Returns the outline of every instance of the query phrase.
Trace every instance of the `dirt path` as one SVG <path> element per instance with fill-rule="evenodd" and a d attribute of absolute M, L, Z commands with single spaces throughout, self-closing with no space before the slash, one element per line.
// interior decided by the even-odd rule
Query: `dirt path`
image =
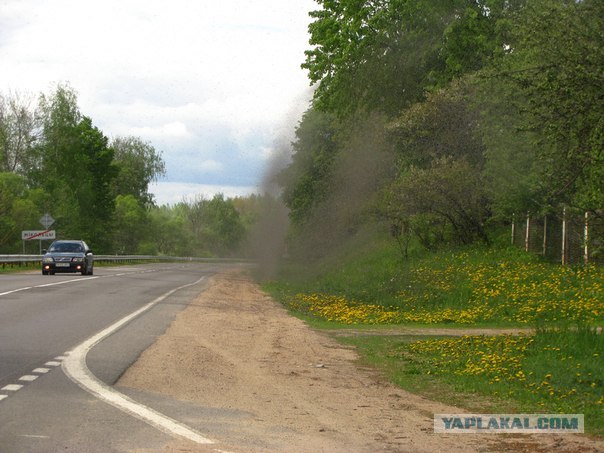
<path fill-rule="evenodd" d="M 445 435 L 433 433 L 433 413 L 464 413 L 461 409 L 440 404 L 406 392 L 385 382 L 375 371 L 361 368 L 356 364 L 357 354 L 328 336 L 311 330 L 301 321 L 288 315 L 284 309 L 265 294 L 241 272 L 227 271 L 212 278 L 207 289 L 178 316 L 170 328 L 122 377 L 117 385 L 161 394 L 198 405 L 200 413 L 210 414 L 203 434 L 216 441 L 215 445 L 199 446 L 178 440 L 152 451 L 204 452 L 219 451 L 242 452 L 270 451 L 281 452 L 361 452 L 394 451 L 398 452 L 541 451 L 597 451 L 588 440 L 575 436 L 530 438 L 525 436 L 505 437 L 501 435 Z M 213 431 L 210 426 L 223 426 Z"/>
<path fill-rule="evenodd" d="M 364 329 L 354 329 L 348 328 L 328 330 L 328 329 L 321 331 L 327 334 L 337 337 L 381 336 L 452 336 L 475 335 L 513 335 L 530 334 L 534 332 L 534 329 L 526 328 L 522 329 L 510 328 L 413 328 L 405 326 L 395 328 L 381 329 L 374 329 L 370 330 Z"/>

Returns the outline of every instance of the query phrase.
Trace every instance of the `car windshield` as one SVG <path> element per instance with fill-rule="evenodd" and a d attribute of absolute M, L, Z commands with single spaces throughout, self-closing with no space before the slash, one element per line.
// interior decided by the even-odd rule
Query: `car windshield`
<path fill-rule="evenodd" d="M 76 243 L 57 243 L 59 244 L 54 244 L 50 247 L 50 251 L 53 252 L 83 252 L 83 248 L 80 244 Z"/>

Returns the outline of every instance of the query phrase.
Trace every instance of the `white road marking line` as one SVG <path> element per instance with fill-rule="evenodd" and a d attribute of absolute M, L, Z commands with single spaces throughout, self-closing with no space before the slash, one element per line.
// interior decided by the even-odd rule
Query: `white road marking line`
<path fill-rule="evenodd" d="M 129 322 L 179 290 L 197 284 L 206 278 L 202 277 L 196 282 L 184 285 L 167 292 L 163 295 L 105 329 L 77 346 L 62 363 L 62 367 L 67 376 L 82 388 L 101 400 L 106 402 L 123 411 L 138 418 L 155 427 L 165 432 L 183 437 L 199 444 L 213 444 L 214 442 L 187 426 L 131 399 L 96 378 L 88 368 L 86 364 L 86 355 L 94 346 Z"/>
<path fill-rule="evenodd" d="M 48 361 L 50 362 L 46 362 L 45 365 L 48 366 L 56 367 L 61 365 L 61 362 L 57 361 Z"/>
<path fill-rule="evenodd" d="M 1 389 L 0 390 L 6 391 L 10 391 L 15 392 L 23 388 L 23 385 L 14 384 L 11 384 L 7 385 Z"/>
<path fill-rule="evenodd" d="M 0 401 L 8 397 L 8 395 L 4 395 L 0 394 Z"/>
<path fill-rule="evenodd" d="M 80 278 L 69 280 L 67 280 L 45 284 L 38 285 L 31 287 L 25 287 L 0 293 L 0 297 L 18 292 L 28 290 L 35 288 L 41 288 L 48 287 L 70 283 L 87 281 L 99 278 L 103 278 L 119 276 L 127 275 L 129 273 L 121 273 L 119 274 L 112 274 L 101 276 L 91 276 L 84 278 Z M 134 273 L 138 273 L 157 272 L 157 270 L 149 270 L 141 271 L 136 269 Z"/>
<path fill-rule="evenodd" d="M 33 438 L 43 439 L 47 439 L 51 438 L 49 436 L 41 435 L 21 435 L 18 437 Z"/>
<path fill-rule="evenodd" d="M 99 278 L 100 277 L 88 277 L 84 279 L 79 278 L 75 279 L 62 281 L 45 284 L 39 285 L 34 286 L 34 288 L 41 288 L 53 286 L 66 284 L 76 282 L 81 282 Z"/>
<path fill-rule="evenodd" d="M 21 288 L 5 292 L 1 293 L 0 292 L 0 296 L 8 295 L 14 293 L 31 289 L 33 287 L 23 287 L 25 288 Z"/>
<path fill-rule="evenodd" d="M 48 368 L 37 368 L 31 371 L 34 373 L 45 374 L 49 372 L 51 370 Z"/>
<path fill-rule="evenodd" d="M 38 378 L 40 376 L 34 375 L 25 375 L 21 377 L 20 376 L 19 381 L 32 382 Z"/>
<path fill-rule="evenodd" d="M 58 361 L 62 361 L 68 357 L 68 354 L 64 355 L 63 355 L 55 357 L 54 359 Z"/>

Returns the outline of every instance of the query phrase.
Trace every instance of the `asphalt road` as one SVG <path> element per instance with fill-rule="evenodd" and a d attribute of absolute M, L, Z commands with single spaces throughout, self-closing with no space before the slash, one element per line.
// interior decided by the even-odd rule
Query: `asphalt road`
<path fill-rule="evenodd" d="M 123 267 L 95 267 L 95 276 L 88 277 L 77 274 L 58 274 L 54 276 L 43 276 L 39 272 L 0 275 L 0 452 L 52 452 L 56 451 L 115 452 L 141 448 L 152 448 L 170 440 L 173 436 L 106 403 L 83 389 L 65 374 L 64 369 L 71 352 L 88 339 L 152 302 L 156 303 L 93 347 L 85 358 L 86 366 L 94 376 L 110 387 L 123 372 L 167 327 L 175 315 L 203 290 L 205 278 L 216 271 L 216 265 L 197 264 L 159 264 Z M 157 301 L 176 288 L 180 289 Z"/>

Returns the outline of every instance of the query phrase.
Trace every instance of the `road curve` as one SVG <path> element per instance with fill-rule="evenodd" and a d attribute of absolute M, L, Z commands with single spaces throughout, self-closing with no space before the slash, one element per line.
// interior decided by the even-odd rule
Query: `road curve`
<path fill-rule="evenodd" d="M 163 332 L 173 317 L 181 310 L 202 290 L 205 276 L 213 274 L 217 266 L 205 264 L 155 264 L 150 265 L 107 268 L 97 267 L 94 278 L 71 275 L 42 276 L 38 273 L 0 274 L 0 452 L 24 451 L 33 452 L 65 450 L 82 451 L 123 451 L 155 444 L 174 434 L 162 432 L 141 421 L 144 417 L 134 418 L 107 404 L 99 404 L 98 395 L 90 395 L 74 384 L 60 370 L 61 363 L 82 388 L 86 388 L 77 373 L 84 373 L 99 386 L 109 388 L 122 373 L 155 338 Z M 210 441 L 200 436 L 197 441 Z"/>

